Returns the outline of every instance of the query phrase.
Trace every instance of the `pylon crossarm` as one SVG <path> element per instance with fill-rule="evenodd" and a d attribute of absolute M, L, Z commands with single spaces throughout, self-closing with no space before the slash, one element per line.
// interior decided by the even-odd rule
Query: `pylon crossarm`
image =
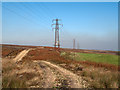
<path fill-rule="evenodd" d="M 55 25 L 57 24 L 52 24 L 51 27 L 54 25 Z"/>

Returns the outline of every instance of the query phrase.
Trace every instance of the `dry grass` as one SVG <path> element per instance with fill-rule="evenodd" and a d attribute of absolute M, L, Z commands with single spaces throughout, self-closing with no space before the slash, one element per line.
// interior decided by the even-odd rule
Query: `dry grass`
<path fill-rule="evenodd" d="M 19 88 L 20 87 L 25 88 L 26 86 L 25 81 L 23 78 L 21 81 L 21 78 L 18 78 L 14 71 L 17 69 L 16 66 L 17 68 L 16 64 L 13 64 L 15 63 L 7 59 L 4 59 L 2 65 L 3 63 L 2 67 L 3 65 L 2 72 L 3 72 L 2 75 L 2 84 L 3 88 Z"/>
<path fill-rule="evenodd" d="M 89 66 L 83 65 L 76 63 L 73 64 L 73 63 L 69 64 L 59 64 L 60 66 L 67 69 L 71 71 L 79 76 L 81 76 L 83 79 L 84 80 L 88 83 L 89 83 L 89 88 L 118 88 L 120 84 L 120 72 L 116 71 L 111 71 L 100 67 L 99 69 L 98 67 L 96 68 L 92 66 Z M 80 69 L 78 70 L 76 69 L 80 67 L 84 69 Z"/>
<path fill-rule="evenodd" d="M 27 87 L 25 83 L 25 80 L 21 80 L 20 78 L 13 76 L 4 76 L 2 82 L 3 82 L 2 87 L 5 88 L 26 88 Z"/>
<path fill-rule="evenodd" d="M 3 59 L 3 63 L 2 67 L 3 65 L 3 69 L 2 72 L 3 70 L 2 76 L 3 80 L 2 78 L 2 84 L 3 88 L 27 88 L 33 86 L 37 85 L 35 84 L 39 82 L 40 82 L 41 78 L 42 73 L 41 75 L 40 70 L 37 69 L 39 69 L 38 66 L 31 61 L 26 60 L 22 62 L 17 63 L 17 64 L 12 61 L 13 60 L 7 59 Z M 35 77 L 40 77 L 36 80 L 33 79 L 35 78 L 37 78 Z"/>
<path fill-rule="evenodd" d="M 89 82 L 91 88 L 118 88 L 120 83 L 119 81 L 120 79 L 119 77 L 120 73 L 118 72 L 105 71 L 101 69 L 97 68 L 98 69 L 93 69 L 89 67 L 89 68 L 86 69 L 79 74 L 85 79 L 85 80 Z"/>

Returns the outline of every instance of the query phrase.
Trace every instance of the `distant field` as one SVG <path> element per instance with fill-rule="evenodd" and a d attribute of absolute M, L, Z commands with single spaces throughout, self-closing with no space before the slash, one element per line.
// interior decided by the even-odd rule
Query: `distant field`
<path fill-rule="evenodd" d="M 94 62 L 107 63 L 105 64 L 109 63 L 108 64 L 120 65 L 118 62 L 118 55 L 114 55 L 104 54 L 99 54 L 85 53 L 72 53 L 74 52 L 67 54 L 69 53 L 65 53 L 65 52 L 60 55 L 62 55 L 68 57 L 72 59 L 74 59 L 78 61 L 90 61 Z"/>

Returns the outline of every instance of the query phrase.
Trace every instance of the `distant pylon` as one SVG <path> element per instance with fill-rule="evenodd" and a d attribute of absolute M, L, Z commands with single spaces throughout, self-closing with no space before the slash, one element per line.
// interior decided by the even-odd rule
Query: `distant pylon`
<path fill-rule="evenodd" d="M 52 24 L 52 30 L 55 30 L 55 42 L 54 45 L 56 49 L 56 47 L 60 48 L 60 44 L 59 35 L 59 28 L 60 30 L 59 25 L 63 26 L 63 25 L 58 23 L 60 20 L 61 19 L 53 19 L 52 23 L 53 22 L 54 23 L 55 20 L 56 23 L 55 23 L 56 24 Z M 53 25 L 55 25 L 55 27 L 53 27 Z"/>
<path fill-rule="evenodd" d="M 79 49 L 79 43 L 77 43 L 77 49 Z"/>
<path fill-rule="evenodd" d="M 73 49 L 75 49 L 75 39 L 73 39 Z"/>

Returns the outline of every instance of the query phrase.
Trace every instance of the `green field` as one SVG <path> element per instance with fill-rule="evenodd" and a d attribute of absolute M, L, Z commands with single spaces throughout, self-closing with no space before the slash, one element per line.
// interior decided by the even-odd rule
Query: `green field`
<path fill-rule="evenodd" d="M 83 61 L 89 61 L 96 62 L 105 63 L 117 65 L 120 65 L 118 62 L 118 55 L 114 55 L 104 54 L 98 54 L 84 53 L 72 53 L 74 52 L 70 53 L 66 53 L 65 52 L 61 53 L 62 56 L 66 56 L 64 57 L 70 58 L 74 60 Z"/>

